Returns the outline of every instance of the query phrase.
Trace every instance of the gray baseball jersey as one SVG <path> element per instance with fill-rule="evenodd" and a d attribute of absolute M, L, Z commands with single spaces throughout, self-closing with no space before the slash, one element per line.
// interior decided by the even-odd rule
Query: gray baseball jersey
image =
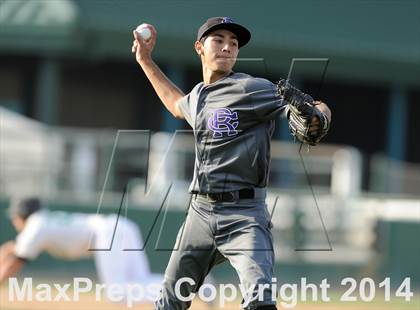
<path fill-rule="evenodd" d="M 274 118 L 286 108 L 286 104 L 277 94 L 275 85 L 267 80 L 240 73 L 231 74 L 209 85 L 199 84 L 187 95 L 177 103 L 194 132 L 196 152 L 194 175 L 190 190 L 205 193 L 213 193 L 231 191 L 247 188 L 254 188 L 255 196 L 251 199 L 239 199 L 232 202 L 217 202 L 208 197 L 200 195 L 194 196 L 185 221 L 178 235 L 175 248 L 168 263 L 161 295 L 155 305 L 155 309 L 169 309 L 178 310 L 190 308 L 191 302 L 179 299 L 176 292 L 177 282 L 184 277 L 192 279 L 191 285 L 184 283 L 180 288 L 182 297 L 197 291 L 210 269 L 215 265 L 228 260 L 237 272 L 241 283 L 246 286 L 271 283 L 273 271 L 274 257 L 272 246 L 271 222 L 265 201 L 265 188 L 268 179 L 270 152 L 270 141 L 274 128 Z M 270 286 L 261 295 L 255 286 L 243 300 L 242 307 L 251 310 L 255 309 L 260 305 L 269 305 L 276 304 Z"/>
<path fill-rule="evenodd" d="M 243 188 L 266 187 L 268 179 L 270 156 L 270 141 L 274 128 L 274 120 L 286 107 L 286 102 L 277 95 L 276 86 L 266 79 L 256 78 L 246 74 L 232 72 L 231 74 L 209 85 L 197 84 L 190 93 L 177 102 L 186 120 L 193 129 L 195 138 L 196 155 L 194 177 L 189 190 L 204 193 L 214 193 L 238 190 Z"/>

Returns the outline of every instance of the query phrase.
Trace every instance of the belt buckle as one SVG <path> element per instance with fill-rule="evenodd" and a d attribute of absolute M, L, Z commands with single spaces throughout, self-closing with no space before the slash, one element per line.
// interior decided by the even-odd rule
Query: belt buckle
<path fill-rule="evenodd" d="M 223 197 L 222 200 L 226 202 L 231 202 L 235 201 L 235 196 L 234 192 L 227 192 L 222 194 L 226 195 L 228 196 Z M 227 198 L 228 199 L 223 199 L 223 198 Z"/>

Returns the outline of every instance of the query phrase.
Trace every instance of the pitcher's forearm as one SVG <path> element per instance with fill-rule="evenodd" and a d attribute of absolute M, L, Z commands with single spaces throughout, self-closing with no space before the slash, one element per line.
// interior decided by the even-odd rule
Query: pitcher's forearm
<path fill-rule="evenodd" d="M 182 118 L 183 116 L 178 109 L 176 105 L 176 102 L 185 95 L 177 86 L 172 83 L 154 62 L 151 58 L 150 60 L 144 60 L 140 62 L 140 65 L 152 85 L 158 96 L 167 109 L 177 118 Z"/>

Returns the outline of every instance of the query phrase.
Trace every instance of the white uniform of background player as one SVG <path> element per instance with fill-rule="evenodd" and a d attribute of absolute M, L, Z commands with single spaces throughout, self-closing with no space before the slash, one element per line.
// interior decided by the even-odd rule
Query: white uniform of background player
<path fill-rule="evenodd" d="M 34 260 L 43 250 L 55 257 L 70 260 L 93 256 L 94 258 L 99 280 L 108 288 L 112 284 L 124 285 L 131 284 L 139 284 L 145 287 L 153 283 L 156 288 L 156 293 L 144 295 L 158 297 L 159 287 L 163 279 L 163 275 L 151 273 L 147 257 L 144 250 L 140 250 L 143 246 L 141 235 L 136 225 L 126 218 L 113 215 L 100 215 L 51 211 L 42 208 L 31 214 L 26 220 L 23 228 L 17 236 L 14 251 L 15 256 L 24 260 Z M 151 301 L 150 298 L 142 301 Z"/>

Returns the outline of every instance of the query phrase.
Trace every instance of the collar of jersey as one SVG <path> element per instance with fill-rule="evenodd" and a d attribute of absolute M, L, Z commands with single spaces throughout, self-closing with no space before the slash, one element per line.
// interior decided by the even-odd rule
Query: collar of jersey
<path fill-rule="evenodd" d="M 222 81 L 230 77 L 236 73 L 237 72 L 231 71 L 229 74 L 222 78 L 214 82 L 207 85 L 204 85 L 204 82 L 200 82 L 203 84 L 203 88 L 210 87 L 217 84 Z"/>

